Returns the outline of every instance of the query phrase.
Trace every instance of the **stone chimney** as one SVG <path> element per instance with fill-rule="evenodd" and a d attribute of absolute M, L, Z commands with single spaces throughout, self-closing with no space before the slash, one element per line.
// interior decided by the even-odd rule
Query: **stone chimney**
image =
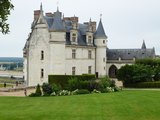
<path fill-rule="evenodd" d="M 48 17 L 53 17 L 55 15 L 53 13 L 49 12 L 44 14 Z"/>
<path fill-rule="evenodd" d="M 90 24 L 91 24 L 93 33 L 96 32 L 96 22 L 94 21 L 93 20 Z M 89 23 L 90 22 L 84 22 L 84 24 L 89 25 Z"/>
<path fill-rule="evenodd" d="M 38 19 L 40 14 L 40 10 L 35 10 L 34 13 L 34 20 L 37 20 Z"/>

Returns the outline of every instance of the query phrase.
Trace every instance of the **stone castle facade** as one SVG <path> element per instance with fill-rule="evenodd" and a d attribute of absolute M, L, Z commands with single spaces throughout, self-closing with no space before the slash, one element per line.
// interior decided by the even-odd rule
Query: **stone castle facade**
<path fill-rule="evenodd" d="M 69 17 L 64 17 L 61 12 L 57 8 L 57 11 L 53 13 L 46 13 L 44 16 L 43 10 L 41 4 L 40 10 L 34 11 L 34 19 L 32 25 L 32 30 L 26 42 L 25 46 L 23 50 L 24 54 L 24 78 L 26 82 L 27 86 L 34 86 L 41 83 L 48 82 L 48 75 L 52 74 L 59 75 L 73 75 L 90 74 L 94 74 L 98 77 L 109 75 L 110 78 L 115 78 L 117 69 L 126 64 L 133 64 L 135 59 L 148 58 L 146 57 L 155 58 L 155 53 L 154 48 L 150 49 L 147 49 L 145 43 L 143 42 L 142 48 L 138 49 L 108 49 L 107 44 L 107 37 L 105 33 L 101 18 L 96 29 L 97 24 L 95 21 L 91 21 L 80 24 L 77 16 Z"/>

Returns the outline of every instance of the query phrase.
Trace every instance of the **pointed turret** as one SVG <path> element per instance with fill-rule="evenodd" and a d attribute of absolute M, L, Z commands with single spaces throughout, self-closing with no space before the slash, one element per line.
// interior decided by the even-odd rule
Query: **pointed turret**
<path fill-rule="evenodd" d="M 141 49 L 146 49 L 146 45 L 144 39 L 143 42 Z"/>
<path fill-rule="evenodd" d="M 39 17 L 37 23 L 44 24 L 45 24 L 44 16 L 43 13 L 43 9 L 42 4 L 41 2 L 40 8 L 39 12 L 40 11 Z"/>
<path fill-rule="evenodd" d="M 40 12 L 43 12 L 43 9 L 42 4 L 41 2 L 40 8 Z"/>
<path fill-rule="evenodd" d="M 103 39 L 107 39 L 107 37 L 104 30 L 101 18 L 97 29 L 94 36 L 97 40 L 97 38 Z"/>
<path fill-rule="evenodd" d="M 94 35 L 94 43 L 96 47 L 96 58 L 95 56 L 96 60 L 95 59 L 96 63 L 96 76 L 98 77 L 102 77 L 106 76 L 106 62 L 107 58 L 106 57 L 107 41 L 107 37 L 104 30 L 101 19 L 100 20 L 97 30 Z"/>

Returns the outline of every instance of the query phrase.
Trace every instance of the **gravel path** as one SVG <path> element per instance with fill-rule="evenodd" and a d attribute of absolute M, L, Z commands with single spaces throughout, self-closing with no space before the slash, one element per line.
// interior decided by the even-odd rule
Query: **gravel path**
<path fill-rule="evenodd" d="M 20 97 L 25 97 L 24 90 L 18 90 L 18 91 L 4 92 L 0 92 L 0 96 L 20 96 L 18 97 L 22 96 Z M 35 89 L 31 88 L 33 89 L 27 89 L 27 95 L 31 94 L 31 93 L 35 92 Z"/>

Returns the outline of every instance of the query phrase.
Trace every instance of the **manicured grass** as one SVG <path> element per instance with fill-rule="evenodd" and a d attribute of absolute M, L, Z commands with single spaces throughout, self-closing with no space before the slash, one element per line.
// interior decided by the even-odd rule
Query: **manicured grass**
<path fill-rule="evenodd" d="M 33 98 L 29 97 L 0 97 L 0 119 L 3 120 L 159 120 L 160 118 L 160 91 L 146 91 L 140 90 L 142 91 L 125 91 L 114 93 L 83 95 L 68 96 L 52 97 L 37 97 Z"/>
<path fill-rule="evenodd" d="M 7 83 L 16 83 L 16 80 L 14 79 L 9 78 L 5 77 L 0 77 L 0 82 L 2 83 L 6 82 Z"/>
<path fill-rule="evenodd" d="M 1 84 L 0 82 L 0 88 L 4 88 L 4 84 Z M 8 84 L 6 84 L 6 87 L 12 87 L 12 85 Z"/>

